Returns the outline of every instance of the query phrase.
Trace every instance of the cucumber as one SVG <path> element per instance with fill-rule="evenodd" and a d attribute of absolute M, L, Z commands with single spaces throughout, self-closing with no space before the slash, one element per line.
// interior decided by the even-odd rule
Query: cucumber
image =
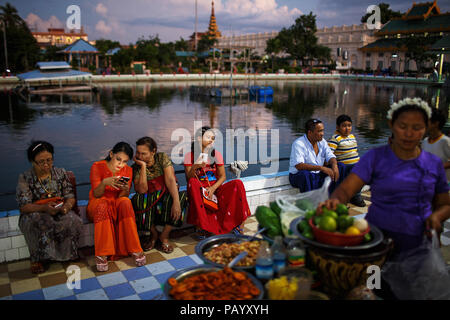
<path fill-rule="evenodd" d="M 279 216 L 268 207 L 266 206 L 258 206 L 255 212 L 255 216 L 260 226 L 267 228 L 266 233 L 270 238 L 274 238 L 275 236 L 282 235 L 282 231 Z"/>

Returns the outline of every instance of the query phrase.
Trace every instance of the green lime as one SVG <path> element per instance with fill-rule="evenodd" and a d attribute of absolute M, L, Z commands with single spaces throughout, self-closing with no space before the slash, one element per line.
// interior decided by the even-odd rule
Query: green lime
<path fill-rule="evenodd" d="M 368 233 L 364 235 L 364 242 L 370 242 L 372 240 L 372 236 L 370 232 L 368 232 Z"/>
<path fill-rule="evenodd" d="M 337 227 L 337 223 L 335 219 L 333 217 L 329 216 L 323 216 L 320 221 L 319 224 L 319 228 L 326 231 L 331 232 L 332 232 L 336 231 Z"/>
<path fill-rule="evenodd" d="M 303 232 L 306 228 L 310 228 L 309 224 L 307 220 L 303 220 L 298 224 L 298 228 L 300 232 Z"/>
<path fill-rule="evenodd" d="M 337 205 L 336 212 L 339 216 L 344 215 L 348 215 L 348 210 L 347 206 L 341 203 Z"/>
<path fill-rule="evenodd" d="M 314 239 L 314 236 L 311 230 L 306 230 L 308 231 L 304 231 L 302 234 L 304 237 L 312 240 Z"/>
<path fill-rule="evenodd" d="M 345 233 L 346 229 L 351 226 L 353 225 L 354 218 L 346 215 L 340 215 L 337 220 L 339 232 Z"/>
<path fill-rule="evenodd" d="M 324 216 L 329 216 L 335 219 L 339 218 L 338 217 L 338 214 L 334 211 L 326 209 L 324 209 L 323 217 Z"/>
<path fill-rule="evenodd" d="M 308 210 L 305 215 L 305 219 L 308 220 L 313 217 L 316 213 L 315 210 Z"/>
<path fill-rule="evenodd" d="M 321 220 L 323 216 L 315 216 L 313 219 L 314 224 L 317 226 L 319 225 L 320 221 Z"/>

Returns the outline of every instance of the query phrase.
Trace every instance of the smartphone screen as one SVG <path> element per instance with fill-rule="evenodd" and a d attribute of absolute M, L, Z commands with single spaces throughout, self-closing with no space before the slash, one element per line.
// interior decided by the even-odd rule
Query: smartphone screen
<path fill-rule="evenodd" d="M 130 179 L 129 177 L 125 177 L 123 176 L 118 180 L 123 183 L 127 183 Z"/>

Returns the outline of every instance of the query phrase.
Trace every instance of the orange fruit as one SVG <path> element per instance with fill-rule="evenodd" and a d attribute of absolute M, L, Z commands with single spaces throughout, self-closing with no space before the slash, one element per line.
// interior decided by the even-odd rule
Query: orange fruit
<path fill-rule="evenodd" d="M 345 232 L 346 235 L 359 235 L 361 233 L 359 229 L 353 226 L 351 226 L 347 228 Z"/>

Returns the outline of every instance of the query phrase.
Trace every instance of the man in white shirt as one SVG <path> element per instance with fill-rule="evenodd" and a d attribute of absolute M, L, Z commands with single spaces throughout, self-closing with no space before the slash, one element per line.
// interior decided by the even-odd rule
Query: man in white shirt
<path fill-rule="evenodd" d="M 324 126 L 321 120 L 315 119 L 311 119 L 306 122 L 305 126 L 306 134 L 294 141 L 292 145 L 290 160 L 289 175 L 289 181 L 292 186 L 300 189 L 300 193 L 320 188 L 323 184 L 326 177 L 330 176 L 333 182 L 330 186 L 329 191 L 331 193 L 341 181 L 344 177 L 344 166 L 340 163 L 338 163 L 334 154 L 323 137 L 324 135 Z"/>
<path fill-rule="evenodd" d="M 442 131 L 447 119 L 443 112 L 437 109 L 433 109 L 432 115 L 429 121 L 428 132 L 428 138 L 424 139 L 422 143 L 422 148 L 426 151 L 431 153 L 437 156 L 442 160 L 447 177 L 447 181 L 450 181 L 450 138 L 445 135 Z"/>

